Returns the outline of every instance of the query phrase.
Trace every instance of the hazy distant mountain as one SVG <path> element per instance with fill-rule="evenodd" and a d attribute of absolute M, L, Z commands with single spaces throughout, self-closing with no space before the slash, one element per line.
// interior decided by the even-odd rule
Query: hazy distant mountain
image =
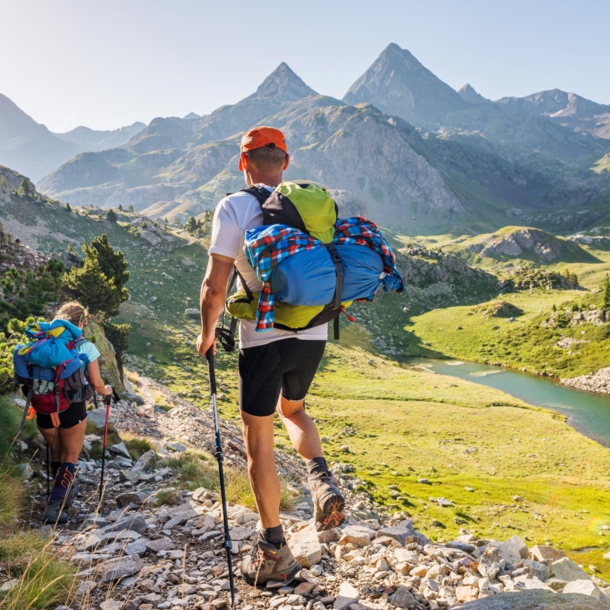
<path fill-rule="evenodd" d="M 491 101 L 484 97 L 475 90 L 470 84 L 466 84 L 461 88 L 457 92 L 462 99 L 466 102 L 470 104 L 474 104 L 487 103 Z"/>
<path fill-rule="evenodd" d="M 458 94 L 421 65 L 409 52 L 391 44 L 352 89 L 345 102 L 315 93 L 284 63 L 265 79 L 256 92 L 236 104 L 224 106 L 206 116 L 157 118 L 125 145 L 100 152 L 80 154 L 44 178 L 38 186 L 44 192 L 77 205 L 93 204 L 104 207 L 133 206 L 135 210 L 154 217 L 186 218 L 213 208 L 223 195 L 243 187 L 243 179 L 237 170 L 239 142 L 244 131 L 257 124 L 270 124 L 285 130 L 292 157 L 286 178 L 310 178 L 339 190 L 341 205 L 350 210 L 366 208 L 367 215 L 379 223 L 410 234 L 433 233 L 470 228 L 487 233 L 505 225 L 521 223 L 559 231 L 585 228 L 610 216 L 610 173 L 600 161 L 610 150 L 608 141 L 577 133 L 540 115 L 528 116 L 502 109 L 494 102 L 482 103 L 470 86 Z M 413 124 L 400 117 L 407 113 L 414 117 Z M 479 101 L 466 102 L 460 95 Z"/>
<path fill-rule="evenodd" d="M 429 126 L 440 125 L 446 114 L 465 108 L 467 104 L 456 91 L 439 79 L 419 62 L 410 52 L 392 43 L 381 54 L 363 75 L 355 81 L 344 97 L 344 101 L 352 105 L 363 102 L 371 103 L 387 114 L 399 116 L 413 124 Z"/>
<path fill-rule="evenodd" d="M 94 152 L 120 146 L 124 144 L 143 129 L 146 125 L 140 122 L 136 122 L 131 125 L 113 130 L 93 130 L 87 127 L 80 126 L 66 133 L 55 133 L 54 135 L 61 140 L 71 142 L 84 151 L 90 151 Z"/>
<path fill-rule="evenodd" d="M 54 134 L 43 125 L 38 123 L 24 112 L 6 96 L 0 94 L 0 164 L 10 167 L 27 176 L 35 182 L 81 151 L 94 150 L 119 146 L 125 143 L 143 127 L 143 123 L 135 123 L 131 126 L 112 131 L 94 131 L 84 127 L 79 127 L 66 134 Z"/>
<path fill-rule="evenodd" d="M 7 97 L 0 93 L 0 164 L 10 167 L 30 177 L 34 182 L 80 151 L 73 142 L 65 142 L 58 139 L 43 125 L 37 123 L 29 116 L 21 110 Z"/>
<path fill-rule="evenodd" d="M 558 89 L 548 90 L 523 97 L 504 97 L 495 102 L 501 109 L 512 113 L 530 117 L 535 116 L 547 117 L 556 123 L 603 138 L 610 138 L 610 106 L 597 103 L 573 93 L 569 93 Z"/>

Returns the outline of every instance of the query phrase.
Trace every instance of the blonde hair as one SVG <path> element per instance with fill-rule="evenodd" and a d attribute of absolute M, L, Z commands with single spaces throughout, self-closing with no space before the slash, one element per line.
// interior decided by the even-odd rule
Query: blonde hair
<path fill-rule="evenodd" d="M 53 320 L 65 320 L 77 326 L 84 320 L 86 322 L 89 311 L 77 301 L 72 301 L 63 304 L 57 311 Z"/>

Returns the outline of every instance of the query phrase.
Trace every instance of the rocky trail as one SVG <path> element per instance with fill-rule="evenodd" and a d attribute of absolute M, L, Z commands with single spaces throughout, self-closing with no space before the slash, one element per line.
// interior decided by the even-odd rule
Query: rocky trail
<path fill-rule="evenodd" d="M 212 416 L 148 378 L 139 378 L 140 405 L 123 401 L 112 409 L 112 425 L 118 434 L 146 436 L 154 447 L 134 462 L 122 441 L 111 445 L 103 501 L 97 504 L 101 462 L 84 457 L 79 463 L 77 479 L 81 491 L 70 512 L 70 523 L 55 529 L 39 524 L 45 497 L 44 464 L 34 456 L 28 480 L 36 509 L 21 525 L 46 535 L 59 554 L 72 562 L 80 577 L 63 610 L 152 610 L 221 609 L 229 606 L 228 564 L 223 546 L 222 513 L 217 493 L 202 487 L 191 491 L 181 488 L 178 474 L 170 459 L 191 450 L 213 451 Z M 468 610 L 538 609 L 597 610 L 610 608 L 610 585 L 586 573 L 560 550 L 541 546 L 528 547 L 517 535 L 505 542 L 476 538 L 464 529 L 456 540 L 439 545 L 427 539 L 403 512 L 388 516 L 363 493 L 355 493 L 357 478 L 337 470 L 335 474 L 347 500 L 347 522 L 342 528 L 317 534 L 311 522 L 312 507 L 302 463 L 295 458 L 277 451 L 278 470 L 288 479 L 296 500 L 290 511 L 281 514 L 289 543 L 303 570 L 291 584 L 272 583 L 263 588 L 251 588 L 237 575 L 238 610 L 276 609 L 281 610 L 388 610 L 395 608 L 422 610 L 459 607 Z M 249 508 L 231 503 L 229 507 L 234 566 L 252 549 L 259 516 Z M 246 459 L 240 432 L 236 425 L 224 422 L 220 425 L 228 467 L 244 470 Z M 166 412 L 155 406 L 154 396 L 162 392 L 174 407 Z M 104 408 L 89 412 L 89 421 L 103 427 Z M 86 436 L 89 452 L 100 440 L 101 432 Z M 24 457 L 36 450 L 36 440 L 28 447 L 22 442 Z"/>

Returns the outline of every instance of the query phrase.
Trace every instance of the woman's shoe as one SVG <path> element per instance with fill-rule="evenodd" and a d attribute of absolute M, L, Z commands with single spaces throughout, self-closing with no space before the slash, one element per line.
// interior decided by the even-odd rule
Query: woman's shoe
<path fill-rule="evenodd" d="M 43 519 L 44 523 L 51 524 L 63 524 L 67 523 L 69 518 L 67 512 L 65 512 L 64 501 L 62 498 L 57 500 L 53 500 L 47 505 Z"/>

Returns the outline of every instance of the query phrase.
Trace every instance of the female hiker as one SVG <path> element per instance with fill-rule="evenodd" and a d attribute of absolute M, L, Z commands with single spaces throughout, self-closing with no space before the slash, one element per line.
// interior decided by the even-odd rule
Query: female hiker
<path fill-rule="evenodd" d="M 74 481 L 76 466 L 84 441 L 87 414 L 85 400 L 76 399 L 67 409 L 59 414 L 59 427 L 54 427 L 51 416 L 37 413 L 37 424 L 50 449 L 52 473 L 54 482 L 44 515 L 44 521 L 50 523 L 65 523 L 69 520 L 67 513 L 62 511 L 70 508 L 78 492 L 78 486 Z M 112 386 L 105 385 L 101 377 L 98 360 L 100 352 L 91 341 L 83 341 L 76 349 L 81 354 L 85 355 L 82 365 L 89 383 L 95 391 L 104 396 L 112 395 Z M 79 302 L 68 302 L 61 306 L 53 320 L 65 320 L 82 329 L 87 321 L 88 312 Z"/>

